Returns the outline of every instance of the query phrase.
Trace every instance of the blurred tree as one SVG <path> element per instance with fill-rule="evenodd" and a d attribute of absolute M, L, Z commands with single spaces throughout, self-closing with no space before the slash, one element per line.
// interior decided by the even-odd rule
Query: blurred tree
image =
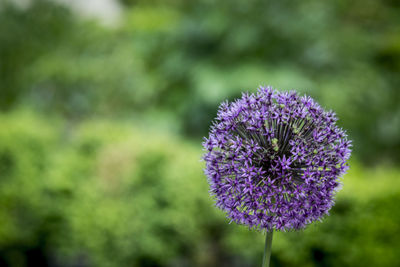
<path fill-rule="evenodd" d="M 9 1 L 5 1 L 0 7 L 0 90 L 1 94 L 0 101 L 0 110 L 9 109 L 17 104 L 21 99 L 29 95 L 29 81 L 26 76 L 26 71 L 33 62 L 45 54 L 60 42 L 68 40 L 68 38 L 64 39 L 71 30 L 70 26 L 74 23 L 70 16 L 68 10 L 43 0 L 33 1 L 33 3 L 25 10 L 17 7 Z"/>
<path fill-rule="evenodd" d="M 55 4 L 42 0 L 34 3 L 24 11 L 8 5 L 2 8 L 0 37 L 2 41 L 0 50 L 2 85 L 0 106 L 4 109 L 27 104 L 44 111 L 53 110 L 73 119 L 100 115 L 121 116 L 143 115 L 149 111 L 166 112 L 174 115 L 184 134 L 197 138 L 204 135 L 220 101 L 237 96 L 242 90 L 254 90 L 258 85 L 266 83 L 282 89 L 294 88 L 314 96 L 327 107 L 335 110 L 341 119 L 340 124 L 348 128 L 355 143 L 356 155 L 369 162 L 376 161 L 378 155 L 381 160 L 390 159 L 399 162 L 400 137 L 399 82 L 399 41 L 397 35 L 399 28 L 399 5 L 392 1 L 354 1 L 349 5 L 346 1 L 324 2 L 310 0 L 293 3 L 289 1 L 272 2 L 259 0 L 244 1 L 182 1 L 178 0 L 160 1 L 124 1 L 126 9 L 123 25 L 116 29 L 105 29 L 92 22 L 82 21 Z"/>

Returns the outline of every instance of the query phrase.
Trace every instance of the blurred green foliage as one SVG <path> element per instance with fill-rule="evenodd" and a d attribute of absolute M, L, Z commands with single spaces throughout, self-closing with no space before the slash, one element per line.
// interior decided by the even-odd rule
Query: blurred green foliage
<path fill-rule="evenodd" d="M 280 89 L 295 89 L 313 96 L 325 107 L 335 109 L 340 119 L 339 124 L 348 130 L 354 142 L 354 158 L 331 216 L 299 233 L 278 233 L 274 238 L 272 266 L 399 266 L 400 214 L 396 205 L 400 199 L 400 170 L 396 165 L 400 160 L 400 15 L 400 4 L 392 0 L 319 1 L 205 0 L 122 0 L 124 7 L 120 24 L 107 28 L 95 21 L 79 17 L 68 9 L 51 1 L 37 0 L 22 8 L 9 1 L 0 1 L 0 266 L 259 266 L 263 248 L 263 235 L 229 223 L 213 205 L 202 169 L 200 139 L 206 133 L 220 101 L 237 97 L 245 90 L 254 91 L 258 85 L 272 85 Z"/>
<path fill-rule="evenodd" d="M 388 160 L 399 161 L 400 139 L 400 111 L 398 103 L 400 96 L 400 37 L 400 5 L 395 1 L 337 1 L 325 3 L 315 0 L 297 2 L 253 0 L 249 1 L 128 1 L 120 27 L 106 29 L 93 22 L 77 18 L 66 9 L 46 1 L 38 0 L 26 9 L 19 9 L 10 4 L 4 4 L 0 12 L 0 67 L 1 87 L 0 108 L 7 110 L 20 105 L 30 105 L 45 112 L 55 110 L 72 119 L 82 119 L 96 115 L 126 116 L 145 113 L 150 110 L 173 114 L 178 128 L 187 136 L 198 138 L 205 134 L 219 102 L 227 98 L 234 98 L 244 90 L 254 91 L 257 86 L 269 84 L 281 89 L 294 88 L 312 95 L 326 107 L 334 109 L 341 118 L 341 125 L 348 129 L 355 142 L 357 156 L 365 161 Z"/>
<path fill-rule="evenodd" d="M 0 178 L 1 182 L 0 193 L 0 249 L 1 260 L 11 266 L 30 266 L 34 264 L 56 266 L 258 266 L 263 248 L 263 235 L 229 223 L 220 210 L 215 208 L 208 194 L 208 186 L 202 171 L 201 153 L 196 146 L 175 137 L 138 129 L 130 124 L 105 120 L 92 120 L 75 126 L 75 131 L 69 132 L 68 126 L 57 120 L 47 121 L 22 111 L 0 116 Z M 300 233 L 277 233 L 274 242 L 274 253 L 272 259 L 274 266 L 365 266 L 371 264 L 379 266 L 396 266 L 400 264 L 397 254 L 399 250 L 400 219 L 397 204 L 400 199 L 400 188 L 399 171 L 392 168 L 365 168 L 355 163 L 344 181 L 344 189 L 339 195 L 331 216 L 326 218 L 323 223 L 315 223 Z"/>

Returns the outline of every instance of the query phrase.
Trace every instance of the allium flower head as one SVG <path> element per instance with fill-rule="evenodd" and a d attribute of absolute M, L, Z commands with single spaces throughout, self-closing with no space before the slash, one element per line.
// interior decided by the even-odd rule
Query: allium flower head
<path fill-rule="evenodd" d="M 217 206 L 226 211 L 228 218 L 240 224 L 245 224 L 254 229 L 277 230 L 299 229 L 327 214 L 334 202 L 334 196 L 340 185 L 339 177 L 348 169 L 347 161 L 350 156 L 351 141 L 347 140 L 347 134 L 336 125 L 337 118 L 332 111 L 325 111 L 311 98 L 307 96 L 300 97 L 296 92 L 278 92 L 269 87 L 265 88 L 261 87 L 256 94 L 243 94 L 241 98 L 231 103 L 225 102 L 221 104 L 216 119 L 211 128 L 209 135 L 202 144 L 206 151 L 204 158 L 206 165 L 205 171 L 211 188 L 211 194 L 215 196 Z"/>

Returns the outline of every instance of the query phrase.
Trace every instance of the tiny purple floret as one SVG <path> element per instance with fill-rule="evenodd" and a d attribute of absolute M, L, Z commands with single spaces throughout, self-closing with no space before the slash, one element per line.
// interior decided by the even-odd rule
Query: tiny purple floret
<path fill-rule="evenodd" d="M 299 96 L 295 91 L 287 92 L 280 92 L 268 87 L 260 87 L 256 94 L 244 93 L 241 98 L 231 103 L 224 102 L 220 105 L 217 117 L 210 130 L 209 137 L 204 139 L 203 146 L 205 151 L 204 158 L 206 164 L 205 173 L 208 178 L 211 194 L 216 198 L 216 205 L 227 213 L 227 217 L 236 223 L 248 225 L 249 228 L 268 231 L 275 230 L 284 231 L 303 228 L 308 224 L 325 216 L 334 204 L 335 193 L 340 189 L 340 178 L 348 168 L 347 160 L 350 156 L 351 141 L 347 140 L 346 132 L 336 125 L 336 115 L 331 111 L 325 111 L 309 96 Z"/>

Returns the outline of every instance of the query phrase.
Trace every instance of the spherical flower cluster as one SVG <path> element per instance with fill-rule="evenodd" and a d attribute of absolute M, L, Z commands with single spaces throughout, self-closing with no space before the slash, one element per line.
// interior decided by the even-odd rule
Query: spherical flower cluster
<path fill-rule="evenodd" d="M 337 118 L 332 111 L 325 111 L 311 98 L 307 96 L 300 97 L 296 92 L 278 92 L 269 87 L 265 88 L 261 87 L 256 94 L 243 94 L 241 98 L 231 103 L 225 102 L 221 104 L 215 121 L 212 126 L 208 137 L 203 142 L 205 151 L 204 159 L 206 163 L 205 171 L 211 188 L 211 194 L 215 196 L 217 206 L 224 210 L 230 219 L 240 224 L 245 224 L 254 229 L 263 230 L 287 230 L 304 228 L 307 224 L 320 219 L 327 213 L 334 203 L 334 196 L 340 185 L 339 177 L 348 169 L 347 161 L 350 156 L 351 141 L 347 140 L 347 134 L 336 125 Z"/>

